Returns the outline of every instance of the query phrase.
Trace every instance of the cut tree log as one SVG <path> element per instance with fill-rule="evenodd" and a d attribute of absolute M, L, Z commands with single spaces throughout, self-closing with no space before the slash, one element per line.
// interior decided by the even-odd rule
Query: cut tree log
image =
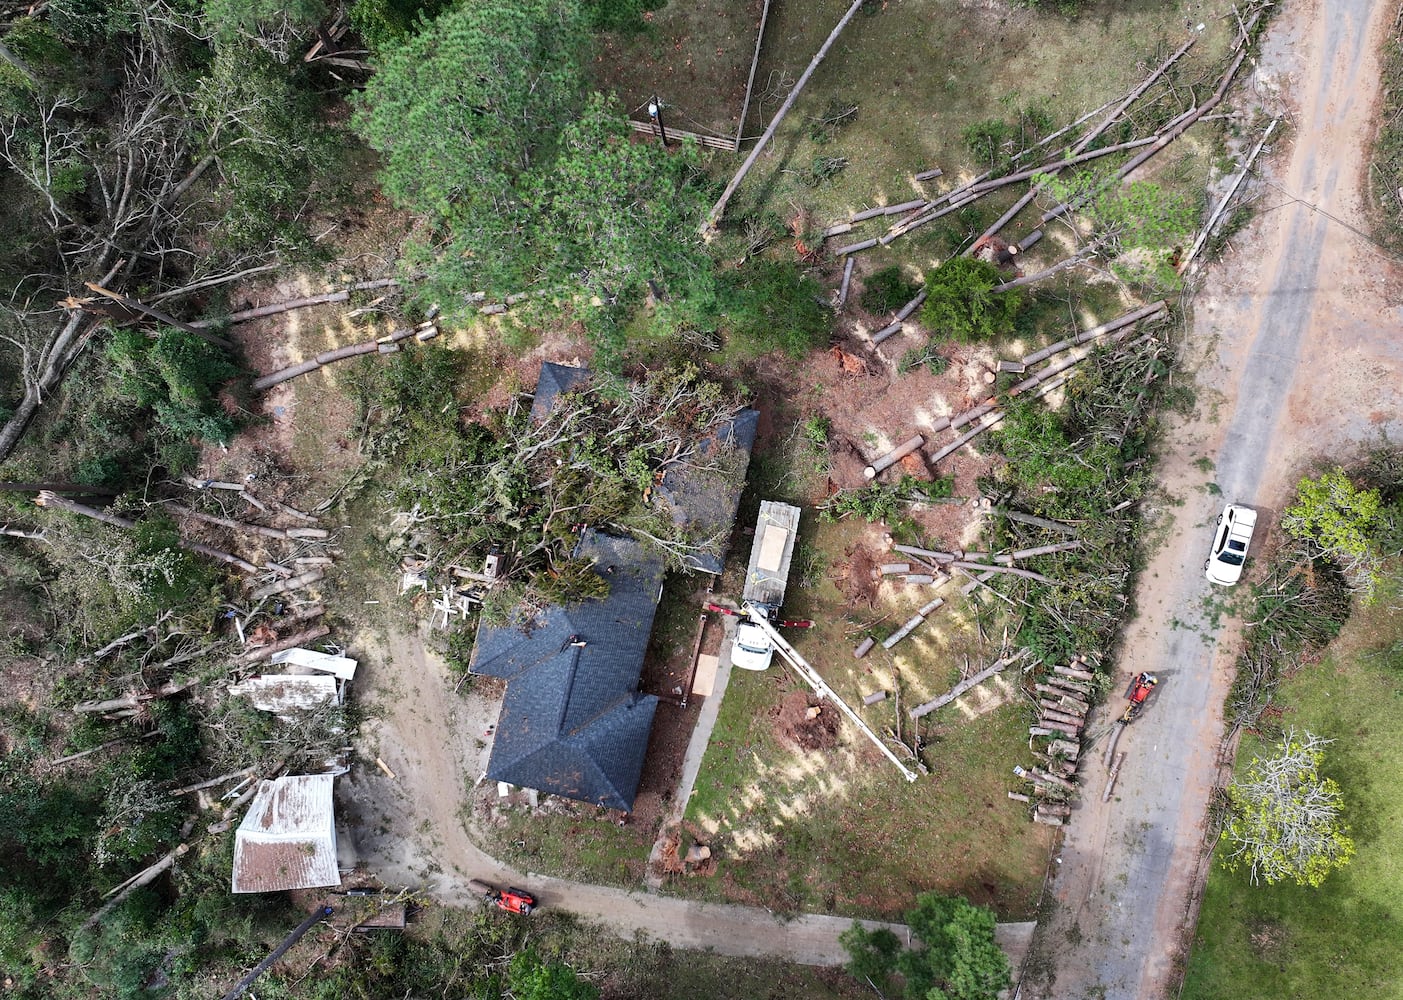
<path fill-rule="evenodd" d="M 127 308 L 146 315 L 159 322 L 191 334 L 208 343 L 228 351 L 233 351 L 236 347 L 231 341 L 213 334 L 196 326 L 177 319 L 162 311 L 139 301 L 110 290 L 94 282 L 85 282 L 85 287 L 99 295 L 117 302 Z M 81 302 L 94 300 L 74 300 Z"/>
<path fill-rule="evenodd" d="M 908 439 L 891 451 L 875 460 L 864 469 L 864 477 L 870 480 L 875 478 L 879 474 L 894 465 L 906 456 L 914 452 L 923 446 L 924 438 L 920 435 L 916 435 Z"/>
<path fill-rule="evenodd" d="M 1010 290 L 1043 280 L 1071 267 L 1086 263 L 1093 254 L 1085 252 L 1063 260 L 1043 270 L 1030 275 L 1025 275 L 1002 283 L 993 287 L 992 292 L 1001 292 Z"/>
<path fill-rule="evenodd" d="M 1077 528 L 1071 525 L 1025 513 L 1004 508 L 993 508 L 994 513 L 1015 521 L 1060 532 L 1066 534 L 1077 535 Z"/>
<path fill-rule="evenodd" d="M 1014 561 L 1079 549 L 1081 545 L 1079 539 L 1069 542 L 1050 544 L 1016 551 L 1012 553 L 993 555 L 992 561 L 1010 566 Z"/>
<path fill-rule="evenodd" d="M 936 598 L 924 606 L 896 632 L 882 642 L 883 648 L 889 650 L 906 637 L 924 622 L 928 616 L 941 607 L 945 601 L 941 598 Z"/>
<path fill-rule="evenodd" d="M 1031 353 L 1022 359 L 1021 363 L 1026 367 L 1036 364 L 1062 351 L 1085 343 L 1144 319 L 1153 318 L 1167 311 L 1168 305 L 1167 300 L 1160 300 L 1146 306 L 1138 308 L 1106 322 L 1077 333 L 1073 337 L 1063 340 Z"/>
<path fill-rule="evenodd" d="M 1054 672 L 1063 676 L 1085 681 L 1091 682 L 1095 680 L 1095 675 L 1088 671 L 1066 666 L 1058 665 L 1053 665 L 1052 669 Z"/>
<path fill-rule="evenodd" d="M 257 662 L 268 659 L 275 653 L 307 644 L 330 634 L 330 628 L 324 625 L 319 625 L 302 631 L 267 645 L 255 648 L 245 653 L 243 657 L 245 662 Z"/>
<path fill-rule="evenodd" d="M 1015 567 L 1007 566 L 990 566 L 986 564 L 957 560 L 950 564 L 953 568 L 1013 575 L 1049 584 L 1056 584 L 1054 580 L 1036 572 Z"/>
<path fill-rule="evenodd" d="M 1074 726 L 1084 726 L 1084 718 L 1079 715 L 1055 709 L 1041 708 L 1041 715 L 1045 725 L 1048 720 Z"/>
<path fill-rule="evenodd" d="M 881 575 L 895 575 L 906 574 L 911 571 L 911 563 L 890 563 L 888 564 L 882 564 L 879 569 Z"/>
<path fill-rule="evenodd" d="M 317 305 L 348 301 L 352 292 L 400 286 L 400 280 L 391 278 L 370 280 L 354 283 L 342 289 L 311 296 L 298 298 L 239 311 L 220 317 L 193 321 L 190 325 L 199 328 L 206 328 L 226 323 L 237 323 Z"/>
<path fill-rule="evenodd" d="M 875 644 L 875 639 L 869 636 L 863 639 L 861 643 L 854 649 L 854 658 L 861 659 L 872 649 Z"/>
<path fill-rule="evenodd" d="M 855 258 L 849 257 L 845 262 L 837 305 L 841 309 L 847 301 L 851 278 L 854 268 L 855 262 Z"/>
<path fill-rule="evenodd" d="M 1047 719 L 1040 719 L 1038 726 L 1044 729 L 1059 732 L 1067 736 L 1076 737 L 1080 737 L 1080 727 L 1072 724 L 1060 722 L 1055 720 Z"/>
<path fill-rule="evenodd" d="M 914 707 L 908 711 L 908 716 L 914 720 L 932 712 L 953 701 L 968 690 L 1011 665 L 1019 661 L 1028 655 L 1028 650 L 1021 650 L 1011 656 L 999 659 L 988 667 L 969 678 L 957 684 L 948 692 L 930 701 Z"/>
<path fill-rule="evenodd" d="M 255 589 L 250 595 L 253 600 L 258 601 L 277 594 L 309 585 L 319 581 L 325 576 L 324 571 L 319 568 L 314 568 L 290 579 L 280 580 Z"/>
<path fill-rule="evenodd" d="M 795 84 L 766 129 L 708 214 L 702 228 L 703 236 L 713 230 L 723 215 L 728 202 L 741 182 L 757 160 L 800 94 L 843 30 L 867 0 L 855 0 L 829 35 Z"/>
<path fill-rule="evenodd" d="M 1031 803 L 1031 797 L 1025 794 L 1009 791 L 1007 795 L 1010 800 L 1026 803 Z"/>
<path fill-rule="evenodd" d="M 1102 802 L 1107 802 L 1111 796 L 1117 779 L 1126 756 L 1126 752 L 1118 752 L 1115 757 L 1114 762 L 1110 770 L 1107 781 L 1102 794 Z"/>

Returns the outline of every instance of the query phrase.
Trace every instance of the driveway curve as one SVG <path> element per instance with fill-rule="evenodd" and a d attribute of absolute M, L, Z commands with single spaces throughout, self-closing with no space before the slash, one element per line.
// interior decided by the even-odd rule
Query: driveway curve
<path fill-rule="evenodd" d="M 471 785 L 482 754 L 472 737 L 488 720 L 470 717 L 471 707 L 456 696 L 439 657 L 428 654 L 418 634 L 391 631 L 384 646 L 367 639 L 366 677 L 375 693 L 376 717 L 368 725 L 367 738 L 395 777 L 391 778 L 373 767 L 358 768 L 342 779 L 338 794 L 343 806 L 342 867 L 362 863 L 387 883 L 416 887 L 439 902 L 459 906 L 481 904 L 481 897 L 467 886 L 469 878 L 528 887 L 546 907 L 563 909 L 598 922 L 625 939 L 641 934 L 685 949 L 706 949 L 727 956 L 770 957 L 806 965 L 835 966 L 847 958 L 837 939 L 853 919 L 817 914 L 779 916 L 763 908 L 709 903 L 566 880 L 513 869 L 480 849 L 468 835 L 461 814 L 465 779 Z M 1017 968 L 1031 941 L 1033 923 L 999 924 L 996 938 Z M 909 942 L 909 930 L 902 924 L 861 921 L 869 927 L 887 927 Z"/>

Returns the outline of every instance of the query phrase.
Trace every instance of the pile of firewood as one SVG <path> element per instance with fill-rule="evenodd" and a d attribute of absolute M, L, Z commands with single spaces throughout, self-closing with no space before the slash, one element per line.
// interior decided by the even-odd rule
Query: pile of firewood
<path fill-rule="evenodd" d="M 1092 698 L 1094 677 L 1084 656 L 1077 656 L 1069 666 L 1057 665 L 1034 686 L 1038 695 L 1039 719 L 1029 730 L 1035 756 L 1042 765 L 1028 769 L 1014 767 L 1015 774 L 1032 785 L 1032 795 L 1016 792 L 1007 793 L 1012 800 L 1034 804 L 1032 816 L 1034 822 L 1061 827 L 1069 815 L 1078 788 L 1074 781 L 1081 751 L 1081 740 Z M 1048 741 L 1038 746 L 1037 740 Z"/>

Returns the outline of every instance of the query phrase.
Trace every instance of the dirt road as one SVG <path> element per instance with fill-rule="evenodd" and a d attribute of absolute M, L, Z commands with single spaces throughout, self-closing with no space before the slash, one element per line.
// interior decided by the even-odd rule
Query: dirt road
<path fill-rule="evenodd" d="M 560 908 L 601 922 L 625 939 L 640 933 L 684 948 L 711 949 L 723 955 L 774 957 L 809 965 L 838 965 L 846 958 L 837 937 L 853 923 L 850 919 L 816 914 L 780 918 L 765 909 L 695 902 L 651 893 L 588 885 L 510 869 L 479 849 L 467 835 L 461 815 L 465 783 L 471 785 L 484 766 L 482 747 L 473 738 L 490 719 L 473 717 L 472 702 L 457 697 L 438 657 L 427 654 L 419 637 L 391 630 L 387 644 L 377 647 L 367 639 L 359 684 L 372 690 L 375 719 L 368 735 L 371 753 L 378 754 L 395 775 L 393 780 L 375 768 L 358 767 L 342 779 L 339 790 L 343 866 L 362 862 L 387 883 L 412 886 L 449 905 L 481 905 L 481 898 L 466 886 L 469 878 L 528 887 L 546 907 Z M 998 941 L 1016 964 L 1032 939 L 1032 923 L 998 925 Z M 863 922 L 872 927 L 887 926 L 906 939 L 904 925 Z"/>
<path fill-rule="evenodd" d="M 1403 322 L 1393 294 L 1400 284 L 1399 268 L 1362 235 L 1363 185 L 1379 83 L 1377 59 L 1394 6 L 1361 0 L 1283 4 L 1242 103 L 1285 113 L 1294 135 L 1276 151 L 1252 227 L 1234 240 L 1234 254 L 1211 271 L 1194 301 L 1189 361 L 1200 361 L 1198 414 L 1171 430 L 1161 479 L 1174 504 L 1159 512 L 1173 524 L 1142 577 L 1120 667 L 1122 677 L 1147 668 L 1163 679 L 1155 702 L 1119 741 L 1128 755 L 1115 797 L 1102 806 L 1100 754 L 1087 775 L 1088 798 L 1069 826 L 1052 888 L 1055 905 L 1038 932 L 1021 996 L 1059 1000 L 1153 998 L 1176 995 L 1176 964 L 1191 926 L 1189 899 L 1203 853 L 1205 807 L 1218 770 L 1221 713 L 1235 647 L 1235 631 L 1209 619 L 1202 568 L 1213 522 L 1225 499 L 1259 506 L 1271 524 L 1307 463 L 1319 458 L 1342 460 L 1384 429 L 1396 440 L 1403 426 Z"/>

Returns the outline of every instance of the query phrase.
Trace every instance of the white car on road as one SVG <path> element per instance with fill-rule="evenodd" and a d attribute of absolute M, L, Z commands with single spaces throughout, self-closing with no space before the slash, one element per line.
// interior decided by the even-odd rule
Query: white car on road
<path fill-rule="evenodd" d="M 1210 582 L 1225 586 L 1230 586 L 1239 582 L 1257 519 L 1256 510 L 1236 504 L 1228 504 L 1218 519 L 1212 549 L 1204 567 L 1206 576 Z"/>

